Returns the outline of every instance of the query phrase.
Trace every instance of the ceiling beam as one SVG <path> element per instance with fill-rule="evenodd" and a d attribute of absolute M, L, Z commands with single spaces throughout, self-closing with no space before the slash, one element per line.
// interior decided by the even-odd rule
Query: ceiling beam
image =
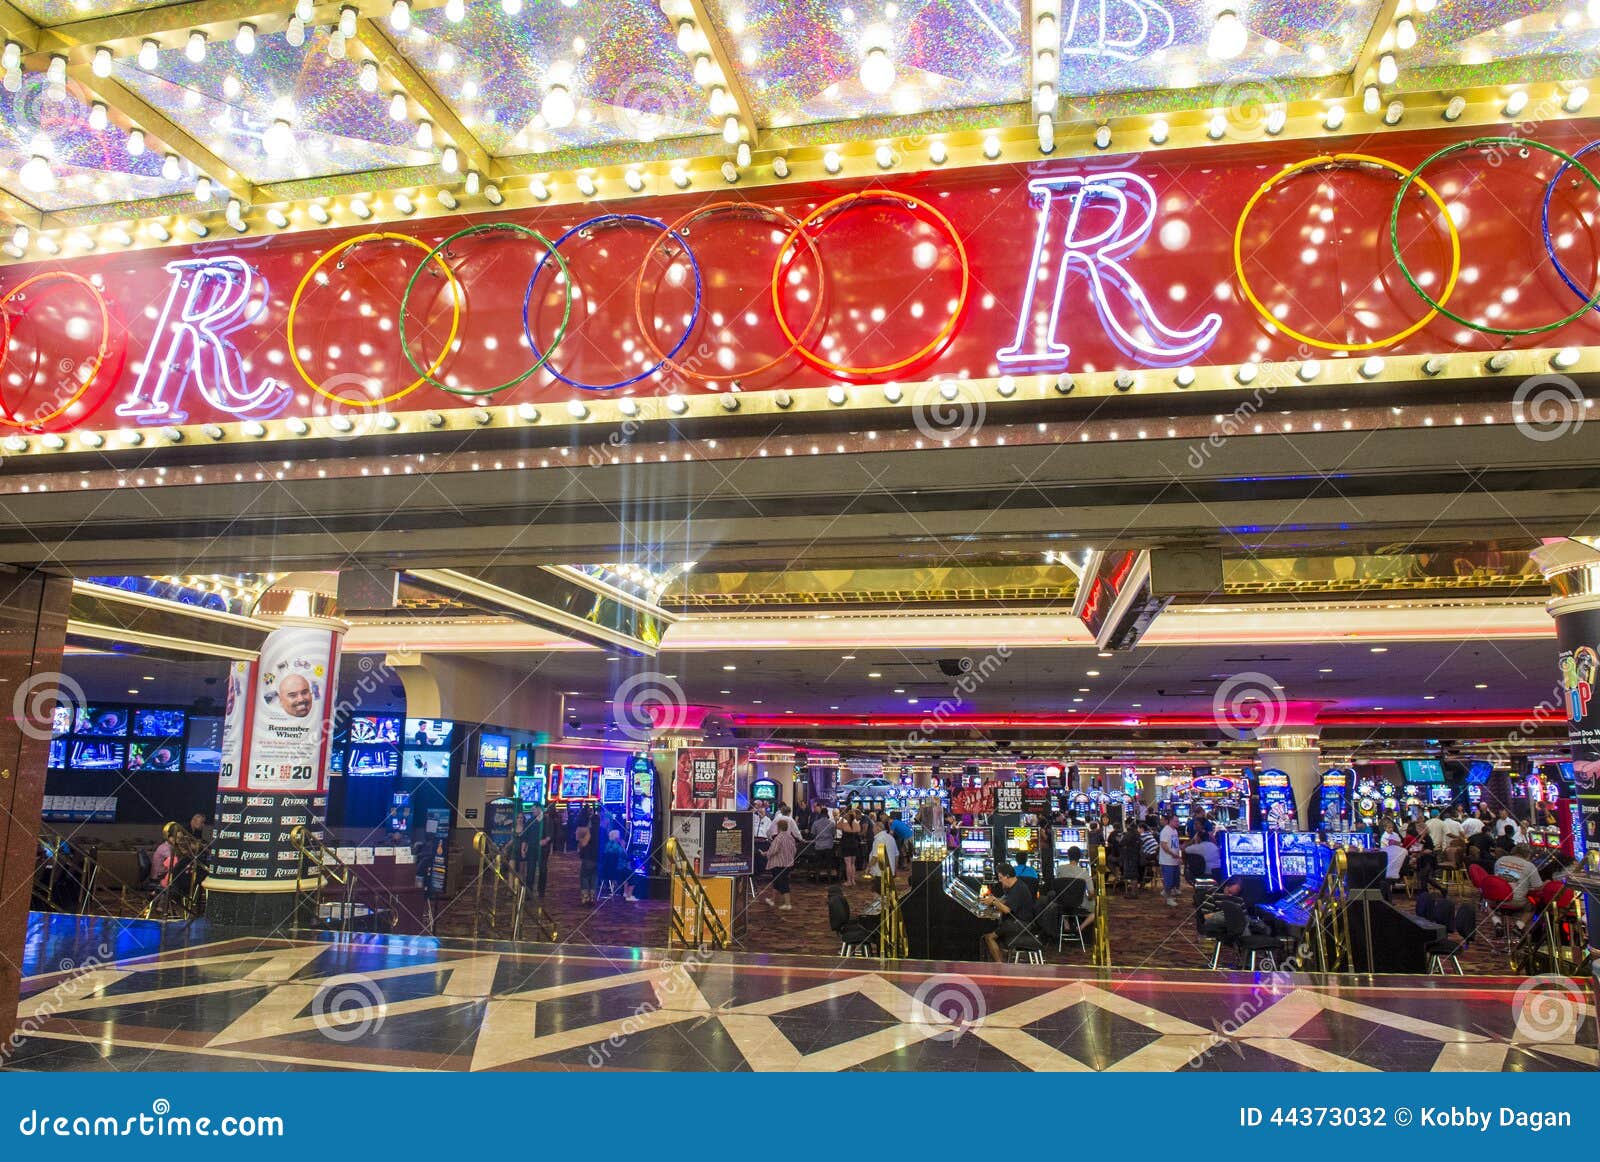
<path fill-rule="evenodd" d="M 387 78 L 421 108 L 434 127 L 437 137 L 445 137 L 460 151 L 462 173 L 475 168 L 486 182 L 496 177 L 494 160 L 449 104 L 407 57 L 402 54 L 376 20 L 367 17 L 359 22 L 356 39 Z"/>
<path fill-rule="evenodd" d="M 1349 77 L 1349 94 L 1358 96 L 1362 94 L 1367 78 L 1382 47 L 1384 40 L 1390 33 L 1402 0 L 1383 0 L 1366 39 L 1355 61 Z"/>
<path fill-rule="evenodd" d="M 96 77 L 88 66 L 76 66 L 69 69 L 69 76 L 132 123 L 160 141 L 167 149 L 186 160 L 248 207 L 257 195 L 253 183 L 221 159 L 167 116 L 115 79 Z"/>
<path fill-rule="evenodd" d="M 40 209 L 0 188 L 0 215 L 13 225 L 25 225 L 34 231 L 45 227 L 45 217 Z M 9 240 L 10 231 L 8 228 L 5 242 Z"/>
<path fill-rule="evenodd" d="M 0 0 L 0 36 L 20 44 L 26 52 L 32 52 L 38 48 L 41 31 L 36 23 L 7 0 Z"/>

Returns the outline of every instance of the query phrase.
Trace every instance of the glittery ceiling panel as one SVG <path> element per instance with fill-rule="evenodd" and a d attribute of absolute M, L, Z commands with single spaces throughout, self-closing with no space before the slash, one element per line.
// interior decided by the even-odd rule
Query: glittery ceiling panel
<path fill-rule="evenodd" d="M 230 43 L 211 44 L 201 64 L 191 63 L 180 48 L 162 51 L 156 69 L 147 73 L 131 59 L 117 60 L 114 75 L 254 183 L 271 182 L 374 169 L 431 164 L 435 154 L 415 147 L 416 125 L 390 117 L 387 92 L 365 92 L 358 83 L 358 55 L 333 60 L 327 53 L 328 37 L 325 29 L 308 37 L 302 48 L 291 47 L 281 34 L 261 37 L 253 54 L 241 56 Z M 294 132 L 280 138 L 268 131 L 279 118 L 288 122 Z"/>
<path fill-rule="evenodd" d="M 14 6 L 36 22 L 44 25 L 59 24 L 163 6 L 171 0 L 14 0 Z"/>
<path fill-rule="evenodd" d="M 727 36 L 759 122 L 774 126 L 886 114 L 906 115 L 926 111 L 1025 100 L 1029 44 L 1018 5 L 1007 0 L 908 0 L 902 3 L 837 4 L 814 0 L 714 0 L 713 8 Z M 870 90 L 861 80 L 861 61 L 873 46 L 886 47 L 895 66 L 893 81 L 883 93 Z"/>
<path fill-rule="evenodd" d="M 610 143 L 708 134 L 717 130 L 704 93 L 694 80 L 670 22 L 653 0 L 538 0 L 509 16 L 497 0 L 467 6 L 462 22 L 451 22 L 442 6 L 414 14 L 411 30 L 395 40 L 490 153 L 514 155 Z"/>
<path fill-rule="evenodd" d="M 90 127 L 88 100 L 75 84 L 52 91 L 40 74 L 27 74 L 20 92 L 0 91 L 0 187 L 45 211 L 166 196 L 187 190 L 192 179 L 167 180 L 161 176 L 162 154 L 151 150 L 138 157 L 129 156 L 125 133 L 113 126 L 98 131 Z M 36 152 L 49 160 L 52 189 L 29 188 L 24 182 L 20 170 Z"/>
<path fill-rule="evenodd" d="M 1493 61 L 1533 56 L 1590 51 L 1600 45 L 1600 32 L 1588 18 L 1586 0 L 1558 0 L 1554 3 L 1523 0 L 1441 0 L 1432 11 L 1417 15 L 1418 42 L 1414 50 L 1404 55 L 1402 67 L 1473 66 Z"/>
<path fill-rule="evenodd" d="M 1230 105 L 1232 89 L 1241 83 L 1271 86 L 1275 79 L 1325 77 L 1349 72 L 1381 7 L 1381 0 L 1255 0 L 1235 7 L 1248 32 L 1243 51 L 1234 59 L 1214 60 L 1208 50 L 1214 19 L 1211 4 L 1152 0 L 1075 0 L 1064 5 L 1061 25 L 1062 51 L 1058 89 L 1063 96 L 1085 96 L 1142 89 L 1183 89 L 1218 86 L 1215 104 Z"/>

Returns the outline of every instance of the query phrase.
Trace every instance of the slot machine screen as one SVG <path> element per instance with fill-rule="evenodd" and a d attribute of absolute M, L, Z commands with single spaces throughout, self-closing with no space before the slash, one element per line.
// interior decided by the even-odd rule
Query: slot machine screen
<path fill-rule="evenodd" d="M 181 748 L 175 741 L 137 741 L 130 744 L 128 766 L 129 771 L 152 772 L 176 772 L 180 768 Z"/>
<path fill-rule="evenodd" d="M 403 755 L 400 767 L 400 773 L 403 777 L 417 779 L 448 779 L 450 774 L 450 753 L 446 751 L 424 750 L 408 750 Z"/>
<path fill-rule="evenodd" d="M 185 769 L 192 773 L 219 773 L 221 766 L 221 744 L 223 724 L 222 717 L 190 717 L 188 724 L 188 735 L 184 761 Z M 335 749 L 334 754 L 342 753 Z"/>
<path fill-rule="evenodd" d="M 601 802 L 608 805 L 620 805 L 626 802 L 626 780 L 623 768 L 605 768 L 602 775 L 601 794 Z"/>
<path fill-rule="evenodd" d="M 535 768 L 538 773 L 526 775 L 518 775 L 515 779 L 515 797 L 524 804 L 543 805 L 545 796 L 545 777 L 542 766 Z"/>
<path fill-rule="evenodd" d="M 455 723 L 448 720 L 405 718 L 404 735 L 406 747 L 425 748 L 444 748 L 450 745 Z"/>
<path fill-rule="evenodd" d="M 125 745 L 119 742 L 89 741 L 75 741 L 72 745 L 69 759 L 71 768 L 77 771 L 121 771 L 125 761 Z"/>
<path fill-rule="evenodd" d="M 1448 807 L 1452 805 L 1455 797 L 1453 789 L 1449 785 L 1441 784 L 1429 787 L 1428 801 L 1431 806 L 1440 807 Z"/>
<path fill-rule="evenodd" d="M 495 733 L 483 732 L 479 736 L 477 771 L 478 776 L 487 778 L 502 777 L 509 773 L 510 741 L 508 736 Z"/>
<path fill-rule="evenodd" d="M 561 768 L 561 798 L 566 799 L 582 799 L 594 797 L 595 768 L 580 766 L 568 766 Z"/>
<path fill-rule="evenodd" d="M 158 739 L 175 739 L 183 737 L 186 716 L 184 711 L 172 709 L 142 709 L 134 711 L 133 732 L 136 736 Z"/>
<path fill-rule="evenodd" d="M 1279 868 L 1281 879 L 1286 880 L 1293 878 L 1313 878 L 1317 868 L 1318 855 L 1324 851 L 1317 845 L 1315 833 L 1307 832 L 1284 831 L 1279 834 Z"/>
<path fill-rule="evenodd" d="M 1268 874 L 1265 832 L 1224 832 L 1224 870 L 1227 875 L 1258 876 L 1265 878 Z"/>
<path fill-rule="evenodd" d="M 126 708 L 90 707 L 77 707 L 73 732 L 81 736 L 104 737 L 123 737 L 128 733 L 129 713 Z"/>
<path fill-rule="evenodd" d="M 63 735 L 71 732 L 75 719 L 75 708 L 69 704 L 59 704 L 54 709 L 52 719 L 52 730 L 54 734 Z"/>

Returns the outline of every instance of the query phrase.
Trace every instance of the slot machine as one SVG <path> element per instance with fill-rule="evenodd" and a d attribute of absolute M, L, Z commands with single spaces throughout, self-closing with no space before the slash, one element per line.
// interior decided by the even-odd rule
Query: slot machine
<path fill-rule="evenodd" d="M 1050 871 L 1052 877 L 1062 877 L 1070 865 L 1068 852 L 1075 847 L 1079 850 L 1080 856 L 1077 865 L 1086 869 L 1091 867 L 1089 854 L 1088 829 L 1079 827 L 1060 827 L 1052 829 L 1052 852 L 1053 856 Z"/>
<path fill-rule="evenodd" d="M 974 885 L 992 883 L 995 879 L 993 831 L 986 827 L 961 827 L 956 829 L 956 874 Z"/>
<path fill-rule="evenodd" d="M 1327 831 L 1345 828 L 1350 821 L 1350 771 L 1342 769 L 1331 769 L 1323 773 L 1319 792 L 1318 813 L 1320 830 Z"/>
<path fill-rule="evenodd" d="M 1003 842 L 1000 846 L 1002 861 L 1016 865 L 1019 856 L 1026 857 L 1022 860 L 1042 876 L 1044 872 L 1043 861 L 1040 857 L 1040 840 L 1042 829 L 1037 826 L 1003 826 L 997 829 Z"/>
<path fill-rule="evenodd" d="M 628 786 L 628 858 L 634 881 L 634 892 L 641 897 L 647 896 L 655 834 L 656 776 L 653 762 L 646 754 L 631 757 L 627 768 Z"/>
<path fill-rule="evenodd" d="M 1296 831 L 1299 825 L 1297 804 L 1288 773 L 1275 769 L 1268 769 L 1260 772 L 1256 777 L 1256 792 L 1260 824 L 1265 830 L 1280 831 Z"/>
<path fill-rule="evenodd" d="M 1238 876 L 1257 877 L 1266 882 L 1269 872 L 1266 832 L 1229 831 L 1222 833 L 1222 870 L 1225 877 Z"/>

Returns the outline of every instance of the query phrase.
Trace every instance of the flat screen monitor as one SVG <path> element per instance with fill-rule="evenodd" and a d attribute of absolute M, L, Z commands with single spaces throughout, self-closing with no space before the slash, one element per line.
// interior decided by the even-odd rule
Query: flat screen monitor
<path fill-rule="evenodd" d="M 1224 832 L 1224 869 L 1227 875 L 1256 876 L 1266 877 L 1267 873 L 1266 835 L 1260 832 Z"/>
<path fill-rule="evenodd" d="M 448 780 L 450 773 L 450 755 L 449 751 L 429 750 L 408 750 L 403 753 L 400 772 L 403 778 Z"/>
<path fill-rule="evenodd" d="M 174 772 L 180 770 L 182 749 L 177 741 L 136 741 L 130 744 L 128 754 L 128 768 L 130 772 Z"/>
<path fill-rule="evenodd" d="M 186 770 L 195 773 L 219 773 L 221 764 L 221 745 L 223 722 L 222 717 L 190 717 L 188 724 L 188 738 L 184 763 Z"/>
<path fill-rule="evenodd" d="M 48 764 L 49 769 L 63 769 L 66 765 L 66 753 L 67 741 L 63 738 L 54 738 L 50 741 Z"/>
<path fill-rule="evenodd" d="M 496 733 L 482 732 L 479 737 L 477 772 L 480 777 L 503 777 L 509 772 L 510 740 L 508 736 Z"/>
<path fill-rule="evenodd" d="M 125 737 L 129 726 L 129 712 L 126 708 L 86 706 L 77 708 L 75 716 L 74 732 L 81 736 L 106 737 Z"/>
<path fill-rule="evenodd" d="M 184 734 L 186 715 L 184 711 L 173 709 L 136 709 L 133 713 L 133 734 L 139 737 L 159 739 L 181 739 Z"/>
<path fill-rule="evenodd" d="M 580 766 L 569 766 L 561 768 L 561 798 L 566 799 L 580 799 L 594 797 L 594 783 L 596 772 L 595 768 Z"/>
<path fill-rule="evenodd" d="M 1404 781 L 1419 784 L 1436 784 L 1444 782 L 1444 778 L 1441 761 L 1436 759 L 1409 759 L 1400 761 L 1400 765 Z"/>
<path fill-rule="evenodd" d="M 399 749 L 389 744 L 352 744 L 347 755 L 347 775 L 351 777 L 391 777 L 397 773 L 400 757 Z"/>
<path fill-rule="evenodd" d="M 1493 768 L 1490 762 L 1479 760 L 1470 763 L 1467 770 L 1466 781 L 1468 785 L 1482 785 L 1487 783 Z"/>
<path fill-rule="evenodd" d="M 59 704 L 54 709 L 52 719 L 52 730 L 54 734 L 63 735 L 71 732 L 75 719 L 75 708 L 69 704 Z"/>
<path fill-rule="evenodd" d="M 1455 796 L 1454 791 L 1449 785 L 1441 784 L 1429 787 L 1428 801 L 1431 806 L 1446 807 L 1453 805 Z"/>
<path fill-rule="evenodd" d="M 451 743 L 454 725 L 453 721 L 421 718 L 405 718 L 404 723 L 404 743 L 409 748 L 447 748 Z"/>
<path fill-rule="evenodd" d="M 1317 845 L 1315 832 L 1282 831 L 1277 836 L 1279 851 L 1279 870 L 1282 878 L 1316 878 L 1318 854 L 1323 850 Z"/>
<path fill-rule="evenodd" d="M 607 768 L 602 779 L 601 801 L 605 804 L 622 805 L 626 800 L 626 779 L 621 768 Z"/>
<path fill-rule="evenodd" d="M 78 771 L 120 771 L 125 765 L 125 745 L 120 742 L 98 741 L 73 741 L 69 761 L 71 768 Z"/>
<path fill-rule="evenodd" d="M 401 719 L 395 716 L 359 716 L 351 718 L 348 729 L 348 738 L 351 743 L 398 745 Z"/>

